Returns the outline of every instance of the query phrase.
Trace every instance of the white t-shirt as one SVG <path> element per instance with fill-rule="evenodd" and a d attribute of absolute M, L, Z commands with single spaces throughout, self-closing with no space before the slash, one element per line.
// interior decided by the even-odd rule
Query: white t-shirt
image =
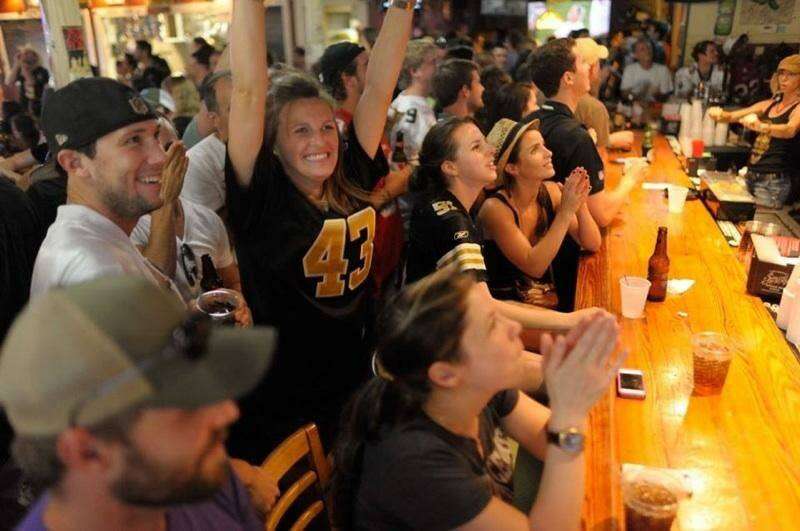
<path fill-rule="evenodd" d="M 672 77 L 668 68 L 664 65 L 656 63 L 652 64 L 651 68 L 647 70 L 643 69 L 639 63 L 635 62 L 625 67 L 620 87 L 622 91 L 630 91 L 639 98 L 644 98 L 647 100 L 653 100 L 656 94 L 669 94 L 673 91 Z"/>
<path fill-rule="evenodd" d="M 701 81 L 700 75 L 696 65 L 681 68 L 676 72 L 675 79 L 675 95 L 679 97 L 684 98 L 691 96 L 694 91 Z M 721 93 L 723 89 L 724 77 L 724 71 L 716 65 L 713 65 L 710 77 L 705 83 L 706 87 L 711 88 Z"/>
<path fill-rule="evenodd" d="M 215 134 L 210 134 L 186 152 L 189 161 L 182 191 L 180 196 L 193 202 L 207 207 L 218 212 L 225 204 L 226 197 L 225 192 L 225 169 L 226 146 Z"/>
<path fill-rule="evenodd" d="M 436 122 L 436 115 L 428 99 L 424 97 L 401 94 L 391 104 L 388 114 L 390 120 L 396 120 L 390 132 L 390 142 L 392 150 L 394 150 L 398 131 L 403 131 L 404 151 L 408 160 L 415 165 L 418 161 L 418 155 L 425 137 L 430 129 Z"/>
<path fill-rule="evenodd" d="M 97 211 L 83 205 L 68 204 L 58 207 L 56 219 L 50 227 L 38 253 L 34 266 L 31 287 L 31 297 L 36 296 L 52 288 L 79 283 L 106 276 L 129 275 L 144 277 L 159 286 L 165 277 L 143 256 L 120 227 Z"/>
<path fill-rule="evenodd" d="M 176 237 L 177 257 L 176 272 L 174 280 L 184 300 L 195 299 L 200 293 L 200 283 L 202 279 L 202 270 L 201 257 L 206 254 L 210 255 L 216 268 L 225 268 L 234 263 L 226 230 L 221 218 L 213 211 L 205 206 L 194 203 L 181 197 L 180 199 L 184 214 L 184 233 L 182 239 Z M 149 241 L 151 221 L 151 215 L 141 216 L 129 239 L 137 246 L 145 246 Z M 192 253 L 182 251 L 184 243 L 188 246 Z"/>

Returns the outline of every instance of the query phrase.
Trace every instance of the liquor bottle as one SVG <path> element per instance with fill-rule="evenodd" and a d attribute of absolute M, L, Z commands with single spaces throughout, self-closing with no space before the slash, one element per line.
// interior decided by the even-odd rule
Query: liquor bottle
<path fill-rule="evenodd" d="M 219 289 L 223 287 L 223 284 L 214 265 L 212 258 L 208 254 L 204 254 L 201 258 L 202 268 L 202 273 L 201 288 L 203 292 Z"/>
<path fill-rule="evenodd" d="M 402 131 L 398 131 L 396 137 L 395 146 L 391 159 L 394 164 L 409 163 L 404 150 L 404 135 Z"/>
<path fill-rule="evenodd" d="M 654 251 L 648 262 L 648 279 L 651 283 L 648 295 L 648 300 L 653 301 L 663 301 L 666 296 L 668 278 L 669 266 L 670 261 L 667 253 L 667 227 L 660 226 L 658 230 L 657 240 Z"/>

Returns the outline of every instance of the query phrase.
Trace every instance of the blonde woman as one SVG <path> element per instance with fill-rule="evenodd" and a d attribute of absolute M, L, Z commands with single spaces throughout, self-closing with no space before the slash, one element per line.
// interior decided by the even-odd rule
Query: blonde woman
<path fill-rule="evenodd" d="M 798 198 L 798 183 L 800 163 L 800 91 L 800 54 L 794 54 L 783 59 L 779 64 L 772 83 L 777 90 L 771 99 L 760 101 L 749 107 L 733 111 L 724 111 L 718 107 L 709 109 L 709 115 L 715 120 L 725 122 L 739 122 L 745 127 L 758 133 L 757 137 L 750 155 L 747 178 L 748 186 L 758 202 L 766 206 L 778 208 L 787 202 L 795 202 Z"/>

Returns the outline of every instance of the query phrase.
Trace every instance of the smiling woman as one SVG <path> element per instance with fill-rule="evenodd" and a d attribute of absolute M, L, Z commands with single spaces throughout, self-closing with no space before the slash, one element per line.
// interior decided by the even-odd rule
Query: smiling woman
<path fill-rule="evenodd" d="M 232 455 L 260 462 L 275 444 L 307 422 L 317 422 L 325 444 L 331 441 L 343 402 L 365 377 L 369 366 L 365 337 L 367 281 L 372 265 L 376 212 L 366 200 L 376 181 L 389 171 L 379 146 L 393 89 L 397 80 L 411 28 L 412 13 L 402 9 L 390 8 L 366 69 L 365 88 L 355 110 L 352 126 L 340 137 L 330 100 L 313 78 L 292 72 L 267 80 L 264 9 L 258 1 L 234 1 L 231 50 L 232 87 L 226 183 L 227 207 L 242 278 L 242 286 L 256 324 L 271 324 L 280 328 L 280 342 L 273 371 L 251 395 L 242 400 L 243 419 L 233 427 L 229 447 Z"/>
<path fill-rule="evenodd" d="M 461 272 L 471 275 L 478 281 L 480 288 L 486 290 L 489 274 L 482 249 L 483 241 L 470 216 L 469 212 L 482 190 L 496 179 L 495 147 L 487 142 L 472 118 L 448 118 L 435 125 L 425 138 L 420 155 L 420 167 L 414 186 L 418 192 L 410 221 L 407 276 L 411 282 L 453 263 Z M 532 305 L 520 305 L 497 300 L 498 311 L 528 328 L 541 329 L 566 329 L 577 323 L 582 315 L 597 311 L 592 309 L 569 313 L 560 313 Z"/>

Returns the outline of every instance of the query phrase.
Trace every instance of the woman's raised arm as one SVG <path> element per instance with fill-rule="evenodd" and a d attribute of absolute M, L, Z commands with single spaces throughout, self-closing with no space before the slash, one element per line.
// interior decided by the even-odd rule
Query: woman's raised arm
<path fill-rule="evenodd" d="M 239 185 L 244 187 L 249 186 L 257 157 L 262 146 L 264 133 L 265 104 L 268 87 L 267 56 L 265 29 L 265 9 L 261 0 L 234 0 L 232 22 L 230 30 L 230 60 L 232 76 L 232 86 L 229 121 L 228 154 L 231 160 Z"/>

